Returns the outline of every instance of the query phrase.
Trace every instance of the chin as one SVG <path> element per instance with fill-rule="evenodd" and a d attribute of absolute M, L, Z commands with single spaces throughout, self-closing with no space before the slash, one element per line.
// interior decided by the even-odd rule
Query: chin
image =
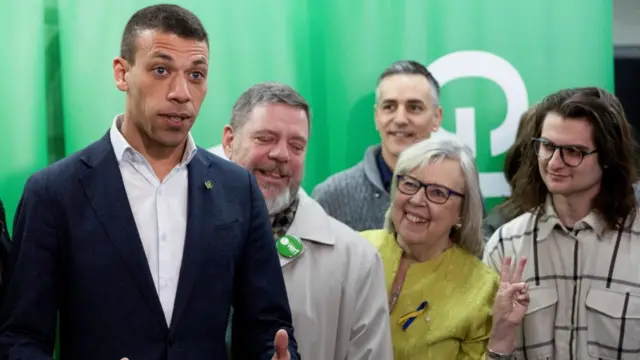
<path fill-rule="evenodd" d="M 424 235 L 417 234 L 413 232 L 401 231 L 398 234 L 398 242 L 401 247 L 404 247 L 405 245 L 414 246 L 412 245 L 417 245 L 423 242 L 425 238 Z"/>
<path fill-rule="evenodd" d="M 575 192 L 575 190 L 568 186 L 565 186 L 557 184 L 549 184 L 551 185 L 547 185 L 548 191 L 553 195 L 557 195 L 566 196 L 571 194 Z"/>

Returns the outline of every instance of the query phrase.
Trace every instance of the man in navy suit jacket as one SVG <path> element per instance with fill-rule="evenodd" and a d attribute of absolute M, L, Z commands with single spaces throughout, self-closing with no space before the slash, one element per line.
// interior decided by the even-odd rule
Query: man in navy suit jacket
<path fill-rule="evenodd" d="M 191 12 L 174 5 L 158 5 L 139 10 L 129 21 L 123 35 L 120 56 L 113 61 L 116 86 L 126 94 L 125 114 L 116 116 L 109 132 L 101 139 L 77 153 L 33 175 L 27 182 L 17 210 L 10 266 L 11 276 L 1 317 L 0 350 L 2 359 L 52 359 L 57 318 L 59 314 L 61 359 L 91 360 L 226 359 L 225 332 L 231 305 L 234 309 L 234 353 L 240 354 L 239 359 L 298 359 L 287 296 L 264 200 L 252 174 L 195 146 L 190 131 L 205 95 L 209 56 L 208 37 L 200 21 Z"/>

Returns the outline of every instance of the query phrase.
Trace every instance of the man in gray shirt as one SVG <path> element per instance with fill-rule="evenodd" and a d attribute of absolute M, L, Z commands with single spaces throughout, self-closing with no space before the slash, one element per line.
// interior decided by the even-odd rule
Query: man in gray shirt
<path fill-rule="evenodd" d="M 376 102 L 374 108 L 375 125 L 380 135 L 381 144 L 369 147 L 365 152 L 364 159 L 353 167 L 333 175 L 317 186 L 312 193 L 312 197 L 321 204 L 328 214 L 358 231 L 382 228 L 384 223 L 384 215 L 390 204 L 390 196 L 389 191 L 396 162 L 401 152 L 414 143 L 430 137 L 431 133 L 438 130 L 442 121 L 442 109 L 439 103 L 440 88 L 438 82 L 424 66 L 414 61 L 396 61 L 379 76 L 376 92 Z"/>

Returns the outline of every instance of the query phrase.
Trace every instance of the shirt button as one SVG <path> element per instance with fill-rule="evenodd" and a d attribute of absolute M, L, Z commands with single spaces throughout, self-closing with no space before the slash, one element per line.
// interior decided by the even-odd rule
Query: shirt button
<path fill-rule="evenodd" d="M 164 189 L 160 188 L 158 190 L 158 195 L 162 195 L 163 194 L 163 190 Z"/>
<path fill-rule="evenodd" d="M 377 192 L 373 195 L 377 198 L 380 198 L 381 194 L 378 192 Z"/>
<path fill-rule="evenodd" d="M 160 238 L 161 238 L 161 241 L 165 241 L 167 240 L 167 236 L 166 234 L 162 234 Z"/>

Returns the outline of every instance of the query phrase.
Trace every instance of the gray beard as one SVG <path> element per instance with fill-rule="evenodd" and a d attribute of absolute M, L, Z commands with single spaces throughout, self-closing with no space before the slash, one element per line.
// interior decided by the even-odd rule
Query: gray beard
<path fill-rule="evenodd" d="M 279 213 L 291 205 L 295 199 L 298 191 L 299 185 L 287 188 L 274 198 L 272 199 L 265 199 L 269 215 L 273 216 Z"/>

